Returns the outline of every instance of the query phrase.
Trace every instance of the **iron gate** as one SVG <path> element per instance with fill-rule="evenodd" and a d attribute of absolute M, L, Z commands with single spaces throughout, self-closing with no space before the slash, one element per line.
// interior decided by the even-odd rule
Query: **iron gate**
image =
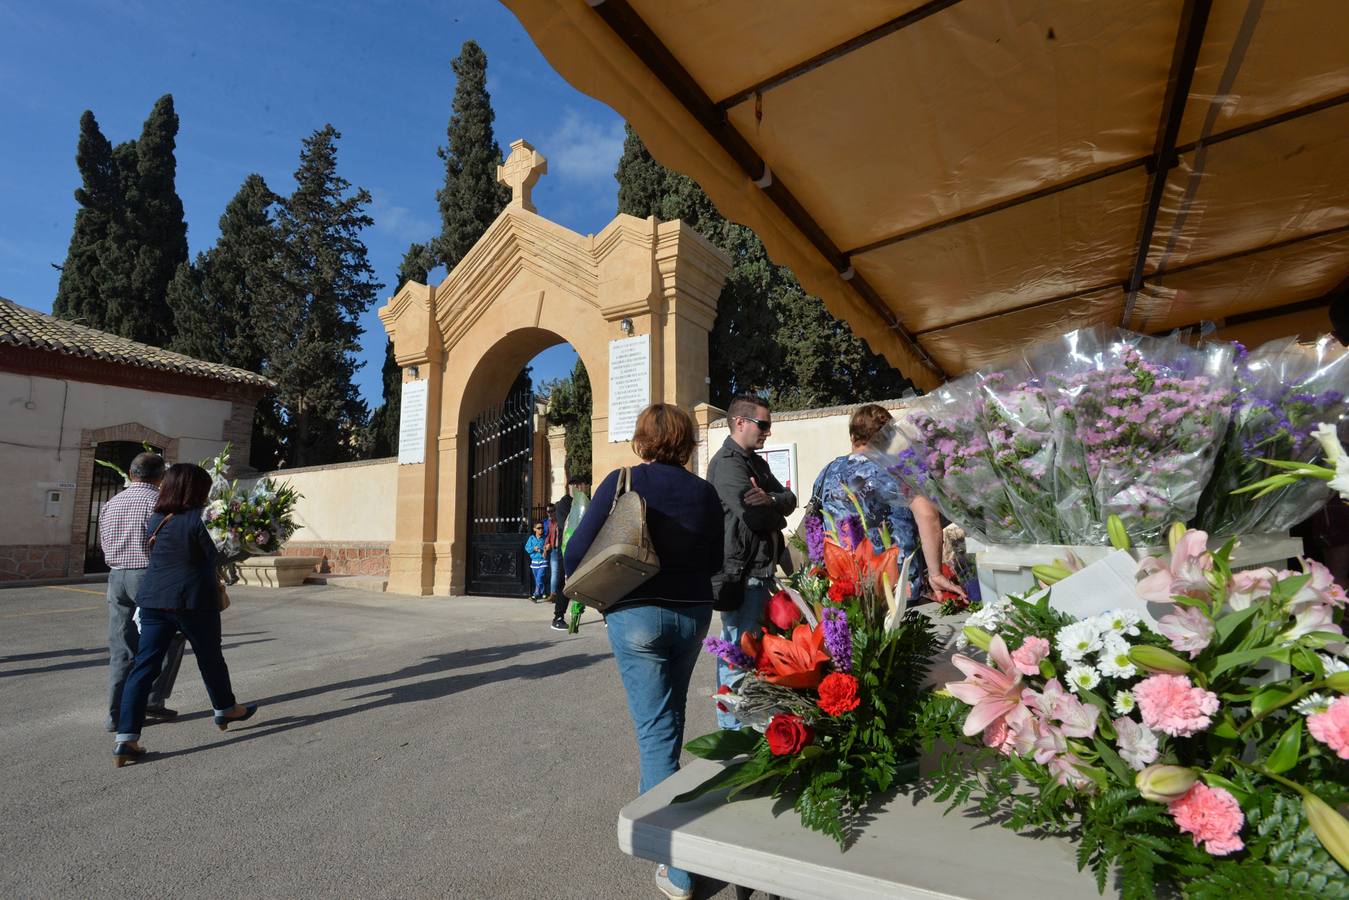
<path fill-rule="evenodd" d="M 508 396 L 505 402 L 483 412 L 469 424 L 468 543 L 467 591 L 472 594 L 496 596 L 528 597 L 532 587 L 524 544 L 531 531 L 534 400 L 532 390 L 520 390 Z"/>

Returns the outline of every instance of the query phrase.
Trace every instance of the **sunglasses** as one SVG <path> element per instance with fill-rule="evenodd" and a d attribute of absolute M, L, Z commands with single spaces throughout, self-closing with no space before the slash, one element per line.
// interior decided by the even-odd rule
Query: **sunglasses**
<path fill-rule="evenodd" d="M 741 416 L 739 418 L 745 421 L 753 422 L 757 426 L 760 431 L 767 431 L 771 429 L 772 424 L 771 420 L 764 420 Z"/>

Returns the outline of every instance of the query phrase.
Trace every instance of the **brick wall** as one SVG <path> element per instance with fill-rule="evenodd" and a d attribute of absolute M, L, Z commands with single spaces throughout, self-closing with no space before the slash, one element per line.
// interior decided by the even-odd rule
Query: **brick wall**
<path fill-rule="evenodd" d="M 70 547 L 66 545 L 0 545 L 0 581 L 34 580 L 66 577 L 69 571 L 68 566 Z M 83 561 L 82 554 L 79 562 L 82 567 Z"/>
<path fill-rule="evenodd" d="M 308 556 L 321 557 L 323 561 L 318 568 L 319 572 L 343 575 L 388 575 L 388 542 L 301 542 L 291 541 L 284 545 L 281 556 Z"/>

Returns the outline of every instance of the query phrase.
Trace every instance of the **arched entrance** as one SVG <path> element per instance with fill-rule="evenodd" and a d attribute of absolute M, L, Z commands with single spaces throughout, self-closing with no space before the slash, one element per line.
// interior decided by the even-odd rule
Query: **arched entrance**
<path fill-rule="evenodd" d="M 593 464 L 596 475 L 633 460 L 627 439 L 637 403 L 663 401 L 691 408 L 707 401 L 707 337 L 730 260 L 686 225 L 620 215 L 597 235 L 579 235 L 536 214 L 529 192 L 547 163 L 526 141 L 516 141 L 497 177 L 514 189 L 512 201 L 454 270 L 436 287 L 409 282 L 380 311 L 404 377 L 405 429 L 400 460 L 395 540 L 390 548 L 389 591 L 417 594 L 463 594 L 467 587 L 467 539 L 470 423 L 489 407 L 501 403 L 520 368 L 543 349 L 566 340 L 573 346 L 589 373 L 593 391 Z M 610 368 L 622 374 L 611 395 Z M 611 423 L 611 396 L 618 403 Z"/>

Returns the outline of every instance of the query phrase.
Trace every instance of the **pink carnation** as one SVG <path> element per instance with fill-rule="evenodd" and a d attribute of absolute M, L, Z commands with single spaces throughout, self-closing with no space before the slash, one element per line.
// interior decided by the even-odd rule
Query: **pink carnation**
<path fill-rule="evenodd" d="M 1223 856 L 1245 848 L 1239 833 L 1244 824 L 1244 816 L 1236 799 L 1224 789 L 1210 787 L 1197 781 L 1185 795 L 1169 804 L 1169 810 L 1181 832 L 1192 834 L 1196 847 L 1202 843 L 1210 855 Z"/>
<path fill-rule="evenodd" d="M 1175 737 L 1187 737 L 1207 729 L 1211 723 L 1211 716 L 1219 709 L 1219 702 L 1216 694 L 1193 685 L 1189 678 L 1181 675 L 1156 674 L 1135 685 L 1132 691 L 1145 725 Z"/>
<path fill-rule="evenodd" d="M 1028 636 L 1023 642 L 1020 647 L 1011 654 L 1012 661 L 1016 669 L 1026 676 L 1034 676 L 1039 674 L 1039 662 L 1048 656 L 1050 649 L 1050 644 L 1047 639 L 1036 636 Z"/>
<path fill-rule="evenodd" d="M 1349 696 L 1342 696 L 1333 702 L 1325 712 L 1311 715 L 1307 719 L 1308 730 L 1313 737 L 1332 748 L 1341 759 L 1349 759 Z"/>

